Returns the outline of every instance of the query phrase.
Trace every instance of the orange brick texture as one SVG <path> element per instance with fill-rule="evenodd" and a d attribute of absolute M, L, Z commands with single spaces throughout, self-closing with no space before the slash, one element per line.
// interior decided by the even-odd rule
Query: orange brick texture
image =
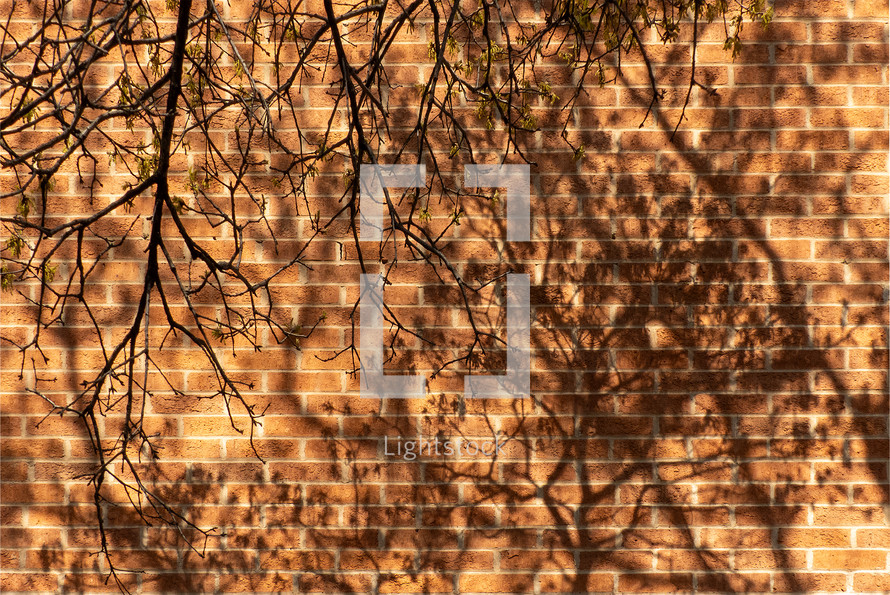
<path fill-rule="evenodd" d="M 454 364 L 431 380 L 427 399 L 362 399 L 349 345 L 357 333 L 360 266 L 351 233 L 343 223 L 312 241 L 306 264 L 276 278 L 277 309 L 307 328 L 325 316 L 298 350 L 259 331 L 263 352 L 220 342 L 220 357 L 265 415 L 255 438 L 260 461 L 215 398 L 211 373 L 188 342 L 156 325 L 149 338 L 161 368 L 188 396 L 176 396 L 152 373 L 144 426 L 160 448 L 160 461 L 144 466 L 149 485 L 200 527 L 217 529 L 191 551 L 172 528 L 142 523 L 119 485 L 107 485 L 103 518 L 116 560 L 132 592 L 465 593 L 890 593 L 890 493 L 888 489 L 888 10 L 886 0 L 775 0 L 775 22 L 767 29 L 745 24 L 742 52 L 734 59 L 723 48 L 723 27 L 703 27 L 697 54 L 700 77 L 716 94 L 697 89 L 674 136 L 688 82 L 689 46 L 650 46 L 666 97 L 642 125 L 649 97 L 643 64 L 630 58 L 616 84 L 590 89 L 569 114 L 543 100 L 536 108 L 539 130 L 521 139 L 531 163 L 531 242 L 506 243 L 503 203 L 466 201 L 465 216 L 443 244 L 451 261 L 470 280 L 521 271 L 531 275 L 532 396 L 518 400 L 461 399 L 466 364 Z M 103 361 L 97 341 L 84 339 L 89 321 L 75 310 L 65 326 L 44 331 L 45 362 L 22 358 L 8 340 L 2 341 L 2 548 L 2 592 L 109 592 L 93 507 L 92 488 L 79 477 L 95 460 L 83 429 L 72 416 L 45 418 L 47 403 L 27 391 L 38 377 L 56 379 L 47 391 L 61 401 L 72 398 L 82 380 Z M 429 264 L 400 261 L 383 296 L 406 324 L 438 343 L 429 350 L 403 332 L 388 374 L 409 368 L 426 374 L 473 340 L 455 288 L 440 283 Z M 280 239 L 277 249 L 258 232 L 248 240 L 244 271 L 269 272 L 289 261 L 311 236 L 311 217 L 334 215 L 343 185 L 341 163 L 315 177 L 305 203 L 270 201 L 269 219 Z M 89 289 L 109 341 L 127 327 L 145 270 L 139 238 L 116 249 Z M 397 48 L 406 89 L 428 74 L 427 29 L 419 25 Z M 32 333 L 26 297 L 4 291 L 1 335 L 19 343 Z M 56 176 L 57 214 L 89 212 L 86 189 L 73 171 Z M 472 305 L 488 331 L 504 334 L 501 279 L 479 293 Z M 301 88 L 305 126 L 324 127 L 327 81 L 320 75 Z M 284 157 L 266 151 L 250 183 L 273 198 L 272 170 Z M 451 441 L 458 451 L 449 457 L 429 446 L 415 457 L 403 452 L 416 439 Z M 493 349 L 473 365 L 476 374 L 503 371 L 504 352 Z M 462 116 L 480 144 L 495 138 L 468 106 Z M 392 251 L 361 242 L 370 272 Z M 173 165 L 182 188 L 199 150 Z M 138 202 L 108 223 L 125 227 L 147 203 Z M 554 93 L 568 94 L 572 78 L 554 66 Z M 576 159 L 559 136 L 566 116 L 569 140 L 586 151 Z M 209 298 L 200 305 L 213 320 L 222 305 Z M 195 237 L 212 238 L 215 230 L 195 220 Z M 462 179 L 460 157 L 452 161 L 455 185 Z M 234 130 L 219 130 L 219 143 L 233 142 Z M 433 228 L 448 218 L 433 207 Z M 106 180 L 120 172 L 107 163 Z"/>

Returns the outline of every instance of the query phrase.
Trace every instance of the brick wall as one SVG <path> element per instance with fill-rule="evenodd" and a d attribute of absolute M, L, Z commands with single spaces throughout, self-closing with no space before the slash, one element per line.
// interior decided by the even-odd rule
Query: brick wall
<path fill-rule="evenodd" d="M 770 29 L 745 24 L 743 52 L 734 60 L 723 50 L 723 27 L 703 27 L 697 54 L 702 79 L 716 94 L 697 89 L 674 136 L 688 82 L 689 46 L 650 46 L 667 95 L 641 128 L 648 100 L 644 66 L 629 58 L 618 84 L 592 89 L 570 115 L 543 101 L 535 108 L 541 130 L 521 139 L 531 163 L 532 242 L 505 243 L 503 202 L 465 199 L 461 224 L 447 231 L 446 253 L 469 280 L 514 271 L 530 274 L 532 305 L 532 397 L 519 400 L 460 399 L 466 367 L 459 363 L 430 380 L 427 399 L 361 400 L 350 351 L 354 327 L 360 265 L 345 223 L 313 241 L 307 264 L 277 279 L 275 312 L 307 327 L 324 318 L 298 350 L 262 331 L 263 352 L 219 342 L 219 356 L 266 413 L 256 438 L 260 461 L 212 394 L 212 377 L 188 343 L 156 326 L 149 338 L 159 366 L 187 396 L 173 396 L 156 372 L 151 374 L 144 426 L 162 448 L 159 462 L 144 465 L 148 484 L 201 527 L 216 527 L 199 557 L 170 528 L 142 523 L 119 485 L 107 484 L 103 516 L 113 550 L 129 589 L 140 592 L 406 592 L 445 593 L 890 592 L 890 511 L 888 507 L 888 5 L 880 0 L 780 1 Z M 22 359 L 8 341 L 2 342 L 2 591 L 81 592 L 115 590 L 105 579 L 90 485 L 78 478 L 95 460 L 83 429 L 71 416 L 45 418 L 47 403 L 29 392 L 38 377 L 56 379 L 42 390 L 64 402 L 102 358 L 81 311 L 74 310 L 65 326 L 45 331 L 46 363 Z M 455 290 L 439 283 L 431 267 L 402 259 L 383 296 L 407 326 L 438 342 L 434 350 L 401 333 L 399 352 L 387 368 L 428 374 L 473 339 Z M 258 273 L 289 261 L 312 234 L 310 216 L 336 214 L 344 164 L 336 160 L 313 181 L 305 202 L 269 201 L 269 217 L 281 240 L 278 250 L 259 231 L 249 238 L 244 270 Z M 123 333 L 146 268 L 138 236 L 112 252 L 91 287 L 106 341 Z M 34 287 L 3 293 L 2 336 L 15 342 L 27 338 Z M 398 50 L 405 84 L 428 74 L 427 30 L 420 25 Z M 53 216 L 95 209 L 74 172 L 57 175 Z M 502 282 L 474 296 L 472 306 L 486 329 L 503 334 Z M 324 126 L 325 82 L 321 77 L 301 89 L 306 127 Z M 451 440 L 458 454 L 405 456 L 406 440 Z M 274 197 L 271 169 L 283 157 L 267 151 L 250 183 Z M 499 139 L 466 106 L 465 120 L 480 147 Z M 391 248 L 362 243 L 370 273 L 393 259 Z M 476 373 L 503 369 L 504 351 L 493 349 L 473 364 Z M 460 184 L 464 155 L 442 162 L 446 182 Z M 560 139 L 561 115 L 569 117 L 568 140 L 586 149 L 577 159 Z M 111 226 L 148 212 L 149 199 L 115 215 Z M 445 228 L 451 207 L 432 204 L 430 228 Z M 174 181 L 185 193 L 194 155 L 183 157 Z M 571 81 L 553 64 L 554 92 L 564 96 Z M 392 107 L 410 108 L 410 93 L 391 92 Z M 500 446 L 496 458 L 473 452 L 492 440 Z M 107 164 L 104 181 L 123 175 L 120 164 Z M 212 319 L 221 305 L 209 298 L 201 305 Z M 196 238 L 215 236 L 193 221 Z M 496 151 L 480 151 L 479 161 L 497 160 Z M 104 422 L 109 430 L 121 419 L 114 411 Z M 163 319 L 155 301 L 151 319 Z"/>

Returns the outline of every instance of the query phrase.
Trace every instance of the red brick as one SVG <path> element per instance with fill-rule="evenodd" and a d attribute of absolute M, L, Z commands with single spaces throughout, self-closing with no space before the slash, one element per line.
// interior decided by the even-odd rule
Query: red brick
<path fill-rule="evenodd" d="M 890 590 L 890 574 L 883 572 L 874 573 L 862 572 L 858 572 L 853 575 L 853 587 L 856 592 L 880 592 Z"/>
<path fill-rule="evenodd" d="M 774 582 L 773 586 L 774 590 L 789 592 L 802 589 L 809 591 L 844 591 L 846 583 L 846 577 L 841 573 L 823 573 L 798 572 L 794 573 L 784 573 L 774 575 Z"/>
<path fill-rule="evenodd" d="M 814 524 L 826 526 L 863 525 L 880 525 L 886 522 L 886 516 L 880 508 L 875 506 L 858 506 L 820 507 L 816 506 L 814 513 Z"/>
<path fill-rule="evenodd" d="M 756 570 L 771 571 L 777 569 L 787 569 L 802 570 L 807 568 L 806 552 L 783 549 L 779 550 L 772 549 L 768 541 L 768 543 L 752 546 L 759 549 L 738 549 L 735 553 L 735 566 L 741 570 Z M 792 575 L 796 576 L 800 573 L 796 572 Z"/>
<path fill-rule="evenodd" d="M 749 547 L 769 547 L 770 543 L 770 529 L 753 528 L 747 527 L 743 529 L 725 529 L 703 528 L 700 535 L 701 543 L 701 547 L 708 549 L 713 548 L 730 548 L 739 549 Z"/>
<path fill-rule="evenodd" d="M 846 486 L 840 485 L 811 486 L 807 485 L 776 485 L 775 490 L 775 502 L 783 504 L 809 503 L 822 504 L 846 504 L 848 500 L 848 491 Z M 823 477 L 817 474 L 817 481 L 824 481 Z M 800 456 L 801 451 L 794 454 Z"/>
<path fill-rule="evenodd" d="M 883 570 L 886 566 L 886 552 L 879 550 L 868 550 L 858 549 L 854 551 L 846 550 L 817 550 L 813 551 L 813 568 L 817 570 Z"/>
<path fill-rule="evenodd" d="M 856 537 L 856 543 L 857 547 L 874 548 L 880 548 L 887 544 L 887 538 L 890 537 L 890 529 L 884 528 L 860 528 L 855 531 Z"/>
<path fill-rule="evenodd" d="M 567 593 L 582 592 L 586 593 L 603 592 L 609 592 L 613 584 L 612 576 L 607 573 L 573 573 L 569 576 L 564 572 L 557 573 L 538 573 L 539 588 L 542 593 Z"/>
<path fill-rule="evenodd" d="M 795 528 L 779 528 L 778 537 L 779 546 L 790 548 L 809 548 L 826 547 L 849 548 L 851 544 L 851 534 L 850 530 L 828 529 Z"/>
<path fill-rule="evenodd" d="M 728 552 L 710 551 L 706 555 L 690 550 L 671 550 L 667 549 L 659 551 L 657 566 L 659 570 L 675 571 L 682 570 L 702 570 L 712 573 L 720 569 L 730 569 Z"/>
<path fill-rule="evenodd" d="M 319 593 L 331 593 L 332 591 L 365 592 L 371 587 L 371 579 L 367 575 L 361 574 L 335 573 L 320 573 L 310 572 L 300 574 L 297 583 L 301 592 Z"/>
<path fill-rule="evenodd" d="M 490 573 L 486 574 L 462 573 L 458 585 L 459 591 L 464 592 L 513 593 L 526 592 L 533 588 L 534 574 L 500 574 Z"/>
<path fill-rule="evenodd" d="M 770 583 L 770 575 L 765 572 L 760 573 L 754 572 L 742 572 L 722 573 L 710 572 L 698 576 L 698 588 L 700 592 L 743 592 L 747 590 L 768 592 Z"/>
<path fill-rule="evenodd" d="M 18 573 L 4 572 L 0 577 L 0 586 L 5 592 L 20 591 L 55 591 L 58 587 L 58 579 L 55 574 L 45 573 L 34 573 L 30 572 Z"/>
<path fill-rule="evenodd" d="M 667 593 L 689 591 L 692 587 L 692 575 L 683 573 L 663 573 L 641 572 L 632 574 L 623 574 L 619 576 L 619 591 L 627 592 Z"/>

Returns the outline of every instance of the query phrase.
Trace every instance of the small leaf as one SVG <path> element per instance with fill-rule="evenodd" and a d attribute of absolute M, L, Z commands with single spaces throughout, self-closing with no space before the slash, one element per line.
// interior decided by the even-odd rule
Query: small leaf
<path fill-rule="evenodd" d="M 22 194 L 20 201 L 16 208 L 17 213 L 23 218 L 27 219 L 33 205 L 32 199 L 26 194 Z"/>
<path fill-rule="evenodd" d="M 577 162 L 583 158 L 585 154 L 585 149 L 583 144 L 576 149 L 575 150 L 573 156 L 573 162 Z"/>
<path fill-rule="evenodd" d="M 57 270 L 57 266 L 51 266 L 48 262 L 43 264 L 42 271 L 42 278 L 43 282 L 47 284 L 52 283 L 55 277 Z"/>
<path fill-rule="evenodd" d="M 0 269 L 0 290 L 5 291 L 12 291 L 13 273 L 9 271 L 5 264 Z"/>

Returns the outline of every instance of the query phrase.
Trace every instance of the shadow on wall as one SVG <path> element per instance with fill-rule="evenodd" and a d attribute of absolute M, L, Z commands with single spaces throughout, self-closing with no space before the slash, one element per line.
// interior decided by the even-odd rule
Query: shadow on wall
<path fill-rule="evenodd" d="M 156 489 L 200 526 L 217 527 L 204 558 L 185 547 L 173 528 L 146 527 L 130 507 L 105 506 L 106 527 L 124 566 L 139 572 L 124 581 L 145 591 L 182 592 L 299 590 L 325 592 L 613 592 L 694 590 L 732 592 L 844 590 L 847 576 L 807 571 L 806 547 L 851 547 L 836 524 L 887 526 L 880 502 L 888 501 L 886 377 L 887 366 L 886 242 L 872 239 L 881 199 L 854 185 L 860 163 L 852 151 L 872 149 L 870 137 L 857 134 L 851 147 L 844 120 L 827 121 L 802 131 L 801 104 L 821 101 L 831 88 L 762 77 L 780 70 L 759 69 L 758 81 L 723 89 L 687 110 L 689 126 L 708 132 L 673 131 L 684 93 L 667 97 L 653 127 L 621 133 L 619 153 L 595 154 L 580 166 L 534 175 L 540 197 L 550 188 L 577 198 L 575 214 L 547 210 L 561 201 L 535 201 L 539 235 L 550 239 L 533 292 L 535 367 L 532 399 L 513 402 L 461 401 L 443 396 L 415 402 L 329 401 L 304 411 L 299 394 L 269 411 L 270 415 L 299 414 L 300 429 L 258 441 L 266 466 L 252 458 L 246 439 L 218 433 L 219 441 L 164 438 L 166 460 L 146 468 Z M 71 493 L 69 508 L 41 507 L 49 526 L 66 528 L 65 548 L 58 530 L 51 529 L 34 562 L 46 571 L 65 571 L 64 591 L 98 589 L 103 562 L 85 555 L 99 546 L 86 487 Z M 416 436 L 509 439 L 502 458 L 382 458 L 382 437 Z M 154 408 L 217 414 L 214 403 L 157 397 Z M 607 179 L 611 193 L 589 194 L 583 180 L 589 167 Z M 578 237 L 583 262 L 566 261 L 562 240 Z M 164 436 L 184 435 L 163 419 L 155 429 Z M 77 337 L 71 336 L 67 357 L 77 357 Z M 825 153 L 796 152 L 795 147 L 820 146 Z M 125 493 L 108 493 L 111 501 L 125 502 Z M 507 248 L 506 262 L 522 258 Z M 638 162 L 648 171 L 627 170 Z"/>

